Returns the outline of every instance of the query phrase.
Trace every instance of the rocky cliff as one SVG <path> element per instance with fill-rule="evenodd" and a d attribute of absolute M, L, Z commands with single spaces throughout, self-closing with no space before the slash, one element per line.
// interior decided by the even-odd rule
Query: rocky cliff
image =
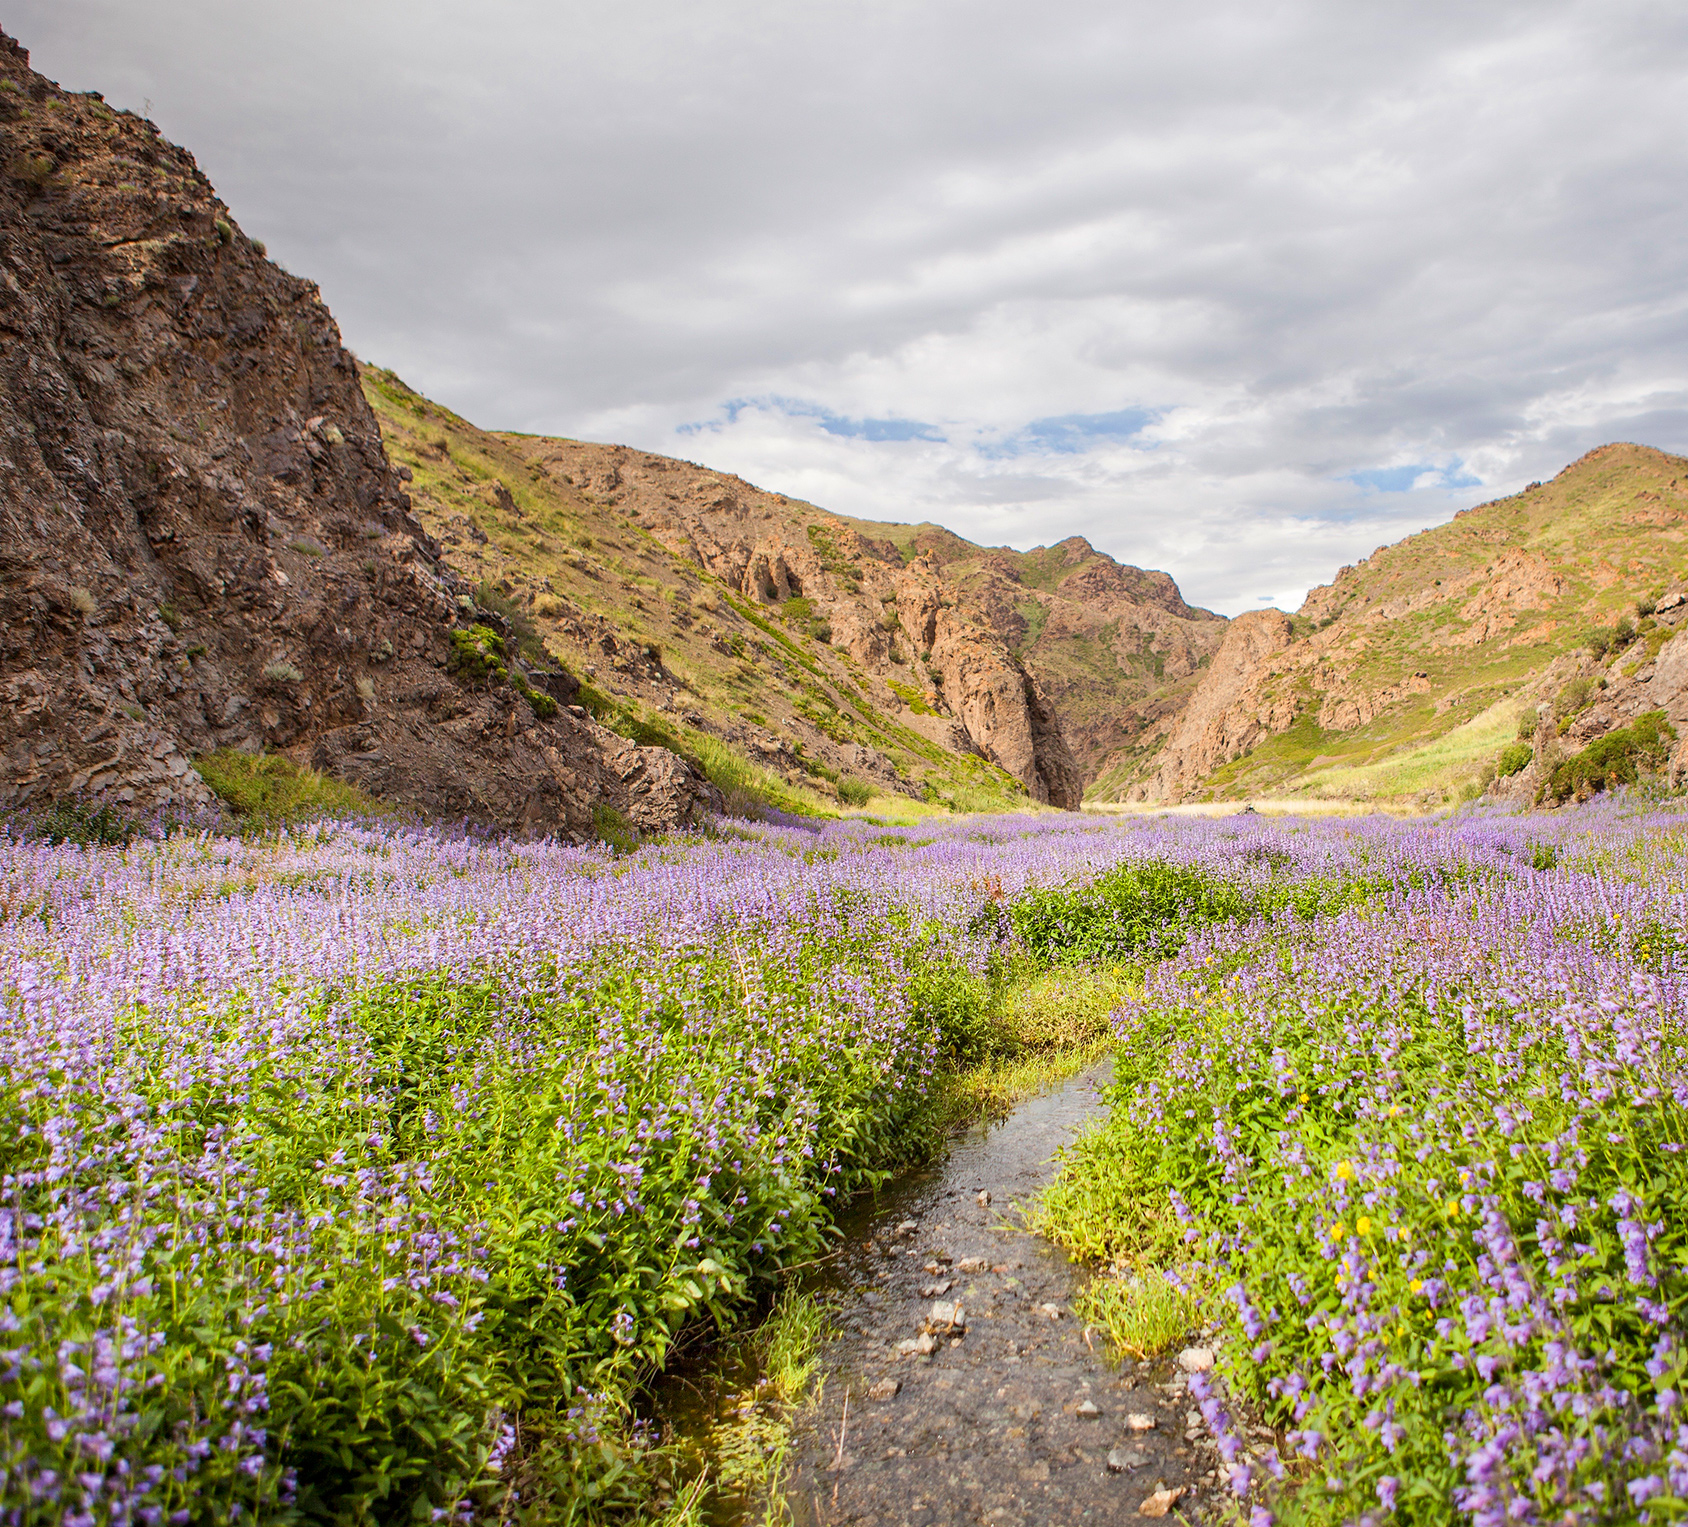
<path fill-rule="evenodd" d="M 560 706 L 568 681 L 504 662 L 463 662 L 465 627 L 486 622 L 413 514 L 334 323 L 313 285 L 279 270 L 240 229 L 187 152 L 163 141 L 149 122 L 58 87 L 30 69 L 24 49 L 0 35 L 0 687 L 0 809 L 82 792 L 155 808 L 204 798 L 190 757 L 216 748 L 281 749 L 430 814 L 534 831 L 585 831 L 598 804 L 614 805 L 645 827 L 670 826 L 710 803 L 709 787 L 672 753 L 633 745 Z"/>
<path fill-rule="evenodd" d="M 701 569 L 753 606 L 799 614 L 805 631 L 825 631 L 825 646 L 865 681 L 900 724 L 948 750 L 979 754 L 1020 782 L 1033 799 L 1064 808 L 1078 807 L 1085 783 L 1052 702 L 981 603 L 948 576 L 938 558 L 863 532 L 855 523 L 709 469 L 631 449 L 539 437 L 504 437 L 539 472 L 578 491 L 589 502 L 628 517 L 680 564 Z"/>
<path fill-rule="evenodd" d="M 1222 616 L 1187 605 L 1170 575 L 1121 564 L 1076 535 L 1050 547 L 1019 552 L 1003 548 L 981 551 L 953 538 L 929 538 L 946 576 L 983 610 L 990 627 L 1004 636 L 1055 709 L 1086 781 L 1096 781 L 1123 750 L 1130 752 L 1166 718 L 1179 712 L 1221 644 L 1228 623 Z"/>

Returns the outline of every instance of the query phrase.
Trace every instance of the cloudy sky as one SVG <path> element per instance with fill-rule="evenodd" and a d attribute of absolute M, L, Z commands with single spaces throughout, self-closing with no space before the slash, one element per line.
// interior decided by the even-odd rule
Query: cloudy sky
<path fill-rule="evenodd" d="M 149 114 L 196 155 L 245 228 L 289 268 L 318 279 L 351 347 L 483 425 L 615 440 L 686 457 L 849 514 L 944 523 L 977 540 L 1027 547 L 1080 533 L 1124 561 L 1170 570 L 1192 600 L 1231 613 L 1269 602 L 1290 607 L 1346 560 L 1541 476 L 1613 438 L 1688 451 L 1688 7 L 1671 2 L 1267 0 L 510 0 L 13 0 L 0 19 L 53 78 Z"/>

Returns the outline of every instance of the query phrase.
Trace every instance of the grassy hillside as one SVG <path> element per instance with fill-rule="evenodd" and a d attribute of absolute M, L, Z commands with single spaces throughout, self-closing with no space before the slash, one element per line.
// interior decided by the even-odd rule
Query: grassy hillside
<path fill-rule="evenodd" d="M 1433 802 L 1477 779 L 1501 743 L 1512 738 L 1520 710 L 1551 698 L 1576 667 L 1597 682 L 1614 657 L 1597 657 L 1621 621 L 1642 622 L 1653 652 L 1669 632 L 1646 618 L 1655 601 L 1688 582 L 1688 459 L 1638 445 L 1614 444 L 1592 451 L 1546 484 L 1464 511 L 1449 523 L 1381 549 L 1310 595 L 1293 621 L 1290 644 L 1264 661 L 1238 704 L 1289 722 L 1241 756 L 1207 771 L 1194 795 L 1212 799 L 1281 795 L 1388 800 L 1414 796 Z M 1100 783 L 1121 792 L 1161 761 L 1124 760 Z M 1618 659 L 1629 671 L 1646 658 L 1647 646 L 1635 644 Z"/>
<path fill-rule="evenodd" d="M 616 507 L 614 495 L 594 495 L 532 461 L 514 439 L 487 432 L 418 394 L 390 371 L 365 367 L 362 380 L 392 461 L 409 469 L 415 511 L 459 572 L 477 583 L 479 601 L 515 622 L 520 635 L 583 680 L 582 700 L 605 723 L 638 741 L 664 744 L 698 761 L 735 804 L 817 815 L 863 808 L 905 816 L 932 809 L 1010 809 L 1028 804 L 1022 787 L 991 762 L 944 746 L 894 720 L 900 705 L 885 684 L 864 674 L 799 621 L 748 602 L 723 583 L 675 556 Z"/>

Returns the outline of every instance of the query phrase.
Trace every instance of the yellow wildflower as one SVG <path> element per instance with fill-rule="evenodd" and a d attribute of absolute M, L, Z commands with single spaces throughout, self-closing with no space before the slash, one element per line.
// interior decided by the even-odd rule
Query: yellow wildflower
<path fill-rule="evenodd" d="M 1446 1212 L 1450 1218 L 1457 1218 L 1461 1212 L 1459 1200 L 1450 1198 L 1446 1205 Z"/>
<path fill-rule="evenodd" d="M 1330 1230 L 1330 1239 L 1334 1242 L 1339 1242 L 1345 1238 L 1346 1233 L 1344 1225 L 1341 1221 L 1337 1221 L 1332 1226 Z"/>
<path fill-rule="evenodd" d="M 1345 1160 L 1338 1163 L 1334 1170 L 1334 1176 L 1339 1181 L 1353 1181 L 1355 1176 L 1354 1170 L 1351 1164 Z"/>
<path fill-rule="evenodd" d="M 1416 1294 L 1422 1291 L 1423 1287 L 1422 1279 L 1414 1278 L 1409 1283 L 1409 1291 Z"/>
<path fill-rule="evenodd" d="M 1357 1221 L 1356 1226 L 1356 1230 L 1359 1235 L 1364 1236 L 1370 1234 L 1372 1222 L 1368 1216 L 1361 1216 Z"/>

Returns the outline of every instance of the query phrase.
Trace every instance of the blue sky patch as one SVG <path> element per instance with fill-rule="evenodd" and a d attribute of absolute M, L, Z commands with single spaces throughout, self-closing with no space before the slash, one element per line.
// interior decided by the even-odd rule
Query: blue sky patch
<path fill-rule="evenodd" d="M 1441 468 L 1427 463 L 1360 471 L 1347 474 L 1345 479 L 1378 493 L 1394 493 L 1410 491 L 1419 478 L 1427 474 L 1435 474 L 1441 480 L 1431 485 L 1448 490 L 1481 486 L 1480 480 L 1466 472 L 1461 461 L 1456 458 L 1449 466 Z"/>
<path fill-rule="evenodd" d="M 1130 408 L 1110 412 L 1065 414 L 1033 420 L 1003 440 L 981 447 L 981 453 L 990 457 L 1011 457 L 1033 453 L 1078 454 L 1102 444 L 1130 440 L 1159 418 L 1160 410 Z"/>
<path fill-rule="evenodd" d="M 745 410 L 765 410 L 796 418 L 813 419 L 826 433 L 877 442 L 899 442 L 913 440 L 941 442 L 947 438 L 938 427 L 923 421 L 901 418 L 852 418 L 805 400 L 780 397 L 730 399 L 721 406 L 727 424 L 735 423 Z M 680 425 L 676 433 L 695 434 L 722 428 L 722 420 Z"/>

